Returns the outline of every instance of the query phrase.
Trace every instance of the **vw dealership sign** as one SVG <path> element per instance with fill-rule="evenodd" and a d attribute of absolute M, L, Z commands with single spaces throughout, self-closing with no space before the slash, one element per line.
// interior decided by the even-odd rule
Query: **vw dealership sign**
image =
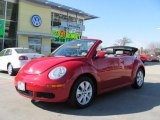
<path fill-rule="evenodd" d="M 36 27 L 39 27 L 42 23 L 41 17 L 38 15 L 33 15 L 31 19 L 32 25 Z"/>

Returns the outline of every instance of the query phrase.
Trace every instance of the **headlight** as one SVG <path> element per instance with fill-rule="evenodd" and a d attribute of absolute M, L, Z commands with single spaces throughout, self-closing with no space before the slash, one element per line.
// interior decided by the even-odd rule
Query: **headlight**
<path fill-rule="evenodd" d="M 61 66 L 59 67 L 57 67 L 52 70 L 48 75 L 48 77 L 52 80 L 58 79 L 62 77 L 66 74 L 66 70 L 67 71 L 65 67 Z"/>

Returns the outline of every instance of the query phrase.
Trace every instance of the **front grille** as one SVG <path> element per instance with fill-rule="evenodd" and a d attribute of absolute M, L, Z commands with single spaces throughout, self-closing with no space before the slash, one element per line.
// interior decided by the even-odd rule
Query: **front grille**
<path fill-rule="evenodd" d="M 54 94 L 50 93 L 41 92 L 37 92 L 37 97 L 42 98 L 54 98 L 56 96 Z"/>
<path fill-rule="evenodd" d="M 18 89 L 17 88 L 16 86 L 16 90 L 22 94 L 26 95 L 27 96 L 33 96 L 33 92 L 28 90 L 22 91 Z"/>

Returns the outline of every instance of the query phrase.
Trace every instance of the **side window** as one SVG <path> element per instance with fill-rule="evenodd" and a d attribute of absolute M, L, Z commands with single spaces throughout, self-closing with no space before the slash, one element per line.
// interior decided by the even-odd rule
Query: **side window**
<path fill-rule="evenodd" d="M 8 49 L 5 54 L 5 56 L 12 55 L 12 50 Z"/>
<path fill-rule="evenodd" d="M 6 50 L 3 50 L 0 52 L 0 56 L 4 56 L 4 54 Z"/>

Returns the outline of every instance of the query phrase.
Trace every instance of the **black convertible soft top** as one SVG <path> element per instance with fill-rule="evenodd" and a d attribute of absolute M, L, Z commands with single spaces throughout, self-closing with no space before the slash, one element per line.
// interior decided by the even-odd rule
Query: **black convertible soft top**
<path fill-rule="evenodd" d="M 104 51 L 106 51 L 106 53 L 111 54 L 116 54 L 120 53 L 123 54 L 134 55 L 137 50 L 138 52 L 138 48 L 127 46 L 110 46 L 112 47 L 106 47 L 101 49 Z"/>

